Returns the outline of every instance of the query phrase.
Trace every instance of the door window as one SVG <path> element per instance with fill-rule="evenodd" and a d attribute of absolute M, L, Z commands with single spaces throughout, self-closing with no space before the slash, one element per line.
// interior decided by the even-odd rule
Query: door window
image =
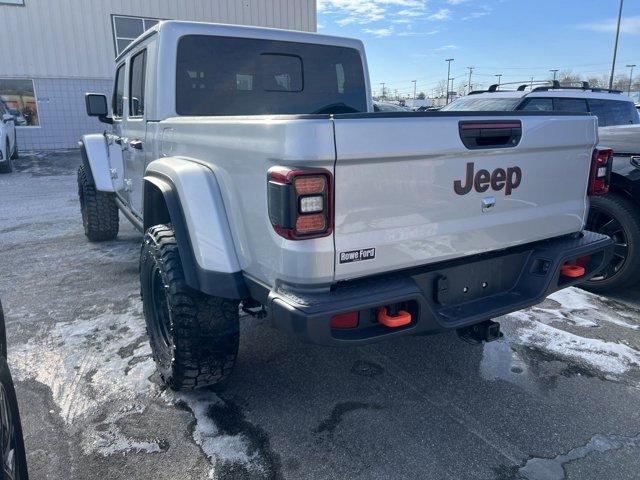
<path fill-rule="evenodd" d="M 118 117 L 119 118 L 123 116 L 124 97 L 125 75 L 125 64 L 121 64 L 118 68 L 116 72 L 116 76 L 114 90 L 112 100 L 112 108 L 114 117 Z"/>
<path fill-rule="evenodd" d="M 129 92 L 129 117 L 142 117 L 144 113 L 145 75 L 146 57 L 146 50 L 143 51 L 135 55 L 131 61 L 131 68 Z"/>
<path fill-rule="evenodd" d="M 558 97 L 554 99 L 555 103 L 555 111 L 565 112 L 584 113 L 588 112 L 587 104 L 585 99 L 575 98 L 562 98 Z"/>
<path fill-rule="evenodd" d="M 553 111 L 553 98 L 530 98 L 520 110 L 527 111 Z"/>

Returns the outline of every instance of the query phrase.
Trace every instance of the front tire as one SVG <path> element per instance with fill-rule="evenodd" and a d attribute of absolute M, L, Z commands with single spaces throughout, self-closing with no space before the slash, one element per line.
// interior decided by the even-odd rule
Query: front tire
<path fill-rule="evenodd" d="M 226 378 L 232 371 L 237 354 L 239 342 L 239 301 L 209 296 L 191 289 L 186 284 L 177 244 L 171 225 L 157 225 L 147 230 L 141 250 L 140 267 L 141 292 L 147 331 L 154 359 L 159 373 L 164 383 L 174 390 L 192 389 L 217 384 Z"/>
<path fill-rule="evenodd" d="M 9 173 L 13 171 L 13 167 L 12 156 L 10 152 L 10 146 L 8 138 L 5 144 L 5 151 L 3 157 L 4 161 L 0 162 L 0 173 Z"/>
<path fill-rule="evenodd" d="M 610 236 L 615 241 L 614 255 L 611 261 L 604 270 L 582 285 L 586 289 L 598 293 L 610 292 L 630 286 L 640 281 L 640 208 L 626 197 L 617 193 L 611 193 L 605 196 L 591 198 L 591 207 L 586 227 L 589 230 Z"/>
<path fill-rule="evenodd" d="M 90 178 L 89 174 L 84 165 L 79 167 L 77 178 L 78 184 L 78 189 L 83 225 L 85 234 L 89 240 L 93 242 L 111 240 L 116 239 L 119 229 L 119 215 L 118 208 L 115 202 L 114 194 L 106 192 L 97 191 Z"/>
<path fill-rule="evenodd" d="M 4 326 L 5 326 L 2 307 L 0 303 L 0 334 L 2 341 L 0 357 L 0 479 L 28 480 L 28 475 L 24 442 L 20 415 L 14 385 L 7 362 Z"/>

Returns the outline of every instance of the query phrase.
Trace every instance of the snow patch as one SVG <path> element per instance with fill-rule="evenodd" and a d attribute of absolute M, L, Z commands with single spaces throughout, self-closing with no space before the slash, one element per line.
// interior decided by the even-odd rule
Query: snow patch
<path fill-rule="evenodd" d="M 634 330 L 640 330 L 640 325 L 635 318 L 626 314 L 624 310 L 631 308 L 622 304 L 599 296 L 578 288 L 572 287 L 554 293 L 548 297 L 548 301 L 544 302 L 541 307 L 533 307 L 531 311 L 541 313 L 551 321 L 555 320 L 568 321 L 580 327 L 599 327 L 599 320 Z M 550 308 L 544 306 L 554 302 L 560 305 L 556 308 Z"/>
<path fill-rule="evenodd" d="M 576 362 L 595 369 L 606 374 L 620 375 L 632 368 L 640 366 L 640 352 L 626 345 L 597 339 L 581 337 L 539 322 L 530 322 L 526 327 L 517 329 L 517 343 L 533 347 L 561 358 Z"/>
<path fill-rule="evenodd" d="M 47 332 L 45 338 L 33 339 L 10 352 L 17 376 L 21 380 L 32 379 L 49 386 L 52 391 L 53 399 L 60 409 L 62 418 L 70 425 L 77 418 L 92 413 L 98 404 L 116 400 L 130 400 L 139 395 L 150 395 L 155 388 L 148 378 L 155 370 L 148 342 L 144 341 L 136 344 L 137 339 L 145 336 L 144 322 L 139 301 L 131 301 L 123 313 L 105 312 L 91 318 L 57 323 Z M 122 350 L 131 349 L 131 355 L 122 355 Z"/>
<path fill-rule="evenodd" d="M 217 478 L 216 471 L 222 466 L 232 464 L 240 464 L 249 471 L 257 474 L 264 473 L 262 459 L 258 451 L 252 449 L 243 434 L 231 435 L 221 432 L 209 414 L 211 407 L 224 405 L 224 401 L 210 391 L 202 390 L 201 391 L 173 393 L 167 391 L 167 401 L 174 404 L 183 403 L 193 413 L 195 420 L 193 435 L 194 440 L 209 460 L 212 466 L 209 473 L 209 478 Z"/>
<path fill-rule="evenodd" d="M 158 441 L 135 440 L 127 438 L 115 423 L 145 409 L 135 401 L 141 397 L 147 398 L 158 394 L 158 388 L 147 379 L 155 370 L 145 333 L 144 322 L 139 301 L 131 299 L 121 313 L 104 312 L 89 318 L 80 317 L 71 322 L 60 322 L 37 338 L 30 339 L 27 343 L 16 347 L 11 353 L 12 369 L 19 380 L 35 380 L 49 387 L 62 418 L 70 427 L 106 409 L 106 418 L 96 425 L 93 421 L 79 432 L 83 438 L 83 449 L 86 453 L 95 452 L 105 456 L 118 452 L 138 451 L 152 453 L 162 451 Z M 119 410 L 109 411 L 119 403 L 125 403 Z"/>

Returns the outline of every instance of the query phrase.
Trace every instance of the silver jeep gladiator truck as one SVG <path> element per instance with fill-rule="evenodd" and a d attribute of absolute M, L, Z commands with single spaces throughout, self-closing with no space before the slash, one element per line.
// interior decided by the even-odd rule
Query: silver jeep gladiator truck
<path fill-rule="evenodd" d="M 550 293 L 590 277 L 610 261 L 612 242 L 607 236 L 584 231 L 589 194 L 605 193 L 611 153 L 597 151 L 597 123 L 592 115 L 525 112 L 493 113 L 374 113 L 365 54 L 361 41 L 314 34 L 248 27 L 166 21 L 147 31 L 117 57 L 111 116 L 104 95 L 86 94 L 87 112 L 111 126 L 107 132 L 82 137 L 83 162 L 77 178 L 85 235 L 92 241 L 114 239 L 118 232 L 119 211 L 144 234 L 140 260 L 141 291 L 152 352 L 163 380 L 174 390 L 213 384 L 231 373 L 239 343 L 239 308 L 255 314 L 268 314 L 276 326 L 325 345 L 356 345 L 421 332 L 456 330 L 474 340 L 491 340 L 499 336 L 499 325 L 489 319 L 538 303 Z"/>

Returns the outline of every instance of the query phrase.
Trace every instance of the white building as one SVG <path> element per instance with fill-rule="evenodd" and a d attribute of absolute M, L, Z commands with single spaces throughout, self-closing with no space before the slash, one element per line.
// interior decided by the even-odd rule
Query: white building
<path fill-rule="evenodd" d="M 0 30 L 4 33 L 0 45 L 0 98 L 16 115 L 18 122 L 18 143 L 21 150 L 74 148 L 83 133 L 103 131 L 105 126 L 85 115 L 84 93 L 89 91 L 110 94 L 113 80 L 114 58 L 127 44 L 160 19 L 174 19 L 262 26 L 315 32 L 317 27 L 316 18 L 316 0 L 0 0 Z"/>

